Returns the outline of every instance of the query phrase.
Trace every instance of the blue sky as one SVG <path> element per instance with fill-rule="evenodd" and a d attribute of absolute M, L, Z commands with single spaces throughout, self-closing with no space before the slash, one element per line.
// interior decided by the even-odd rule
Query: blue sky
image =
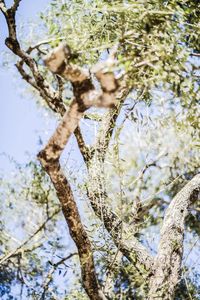
<path fill-rule="evenodd" d="M 44 113 L 37 108 L 33 98 L 29 97 L 28 93 L 24 96 L 20 95 L 20 87 L 23 89 L 26 85 L 20 77 L 15 75 L 17 71 L 11 60 L 9 67 L 2 67 L 3 59 L 3 52 L 8 51 L 4 43 L 4 41 L 7 36 L 7 27 L 3 16 L 0 13 L 0 86 L 1 90 L 0 101 L 0 169 L 4 172 L 9 172 L 11 167 L 9 160 L 5 157 L 4 153 L 5 153 L 20 163 L 24 163 L 29 159 L 25 152 L 28 152 L 35 155 L 39 149 L 38 140 L 39 135 L 45 135 L 44 131 L 40 130 L 44 128 L 47 122 L 44 117 Z M 41 1 L 37 0 L 32 1 L 30 0 L 22 0 L 17 15 L 17 20 L 21 19 L 25 22 L 37 18 L 39 12 L 43 10 L 50 1 L 46 0 Z M 51 123 L 49 127 L 54 124 L 55 121 L 48 121 Z M 7 1 L 8 4 L 13 2 Z"/>
<path fill-rule="evenodd" d="M 34 97 L 28 94 L 28 92 L 22 94 L 27 85 L 20 77 L 11 59 L 8 61 L 9 67 L 3 66 L 4 52 L 9 52 L 4 43 L 5 39 L 7 36 L 7 28 L 5 20 L 0 12 L 0 92 L 1 90 L 0 97 L 0 174 L 6 174 L 11 179 L 11 171 L 16 167 L 11 162 L 9 158 L 13 159 L 18 163 L 22 164 L 30 161 L 30 153 L 32 158 L 35 159 L 38 152 L 41 147 L 39 144 L 39 135 L 45 143 L 49 137 L 51 135 L 56 124 L 56 118 L 45 117 L 45 111 L 41 109 L 36 105 Z M 50 1 L 46 0 L 41 1 L 37 0 L 22 0 L 17 15 L 17 19 L 24 22 L 37 19 L 39 11 L 43 11 Z M 73 244 L 66 233 L 64 236 L 65 242 L 64 242 L 68 247 L 69 252 L 73 246 Z M 17 287 L 14 287 L 14 291 L 15 295 L 18 295 Z M 19 235 L 16 234 L 16 238 L 23 238 Z M 72 139 L 70 144 L 72 145 L 75 139 Z M 14 220 L 12 225 L 16 226 Z M 77 150 L 74 151 L 76 157 Z M 7 3 L 11 3 L 11 1 L 7 1 Z M 59 259 L 56 257 L 52 259 Z"/>
<path fill-rule="evenodd" d="M 26 152 L 31 153 L 35 157 L 40 147 L 38 143 L 39 139 L 38 140 L 39 134 L 45 141 L 51 133 L 55 125 L 55 119 L 52 120 L 44 118 L 44 112 L 36 107 L 36 104 L 33 98 L 26 93 L 23 97 L 20 94 L 20 87 L 24 87 L 27 85 L 17 76 L 12 76 L 17 72 L 15 67 L 11 61 L 9 68 L 5 67 L 2 67 L 3 61 L 3 52 L 8 51 L 4 44 L 4 41 L 7 36 L 7 27 L 3 16 L 0 14 L 0 92 L 0 171 L 8 174 L 12 168 L 12 165 L 3 153 L 5 153 L 19 163 L 24 163 L 29 161 L 29 157 Z M 37 0 L 22 0 L 18 13 L 18 20 L 21 19 L 26 22 L 31 19 L 35 19 L 40 11 L 42 11 L 50 1 L 46 0 L 41 1 Z M 73 149 L 75 157 L 77 153 L 77 149 Z M 47 128 L 49 133 L 44 132 Z M 7 1 L 8 3 L 12 1 Z"/>

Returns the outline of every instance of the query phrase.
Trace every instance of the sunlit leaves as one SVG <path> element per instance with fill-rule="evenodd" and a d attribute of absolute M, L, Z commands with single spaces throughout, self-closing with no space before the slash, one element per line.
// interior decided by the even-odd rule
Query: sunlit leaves
<path fill-rule="evenodd" d="M 85 1 L 74 1 L 53 1 L 48 13 L 42 16 L 51 36 L 66 40 L 72 48 L 79 53 L 79 63 L 90 65 L 101 58 L 105 57 L 107 52 L 114 45 L 118 44 L 118 51 L 119 69 L 124 69 L 130 75 L 130 83 L 135 89 L 142 90 L 145 98 L 151 97 L 149 90 L 156 87 L 166 87 L 172 89 L 175 94 L 179 95 L 181 89 L 180 85 L 184 82 L 185 78 L 184 74 L 186 62 L 193 51 L 197 51 L 198 39 L 198 22 L 199 5 L 194 1 L 185 1 L 181 4 L 177 1 Z M 181 97 L 186 97 L 183 93 Z"/>

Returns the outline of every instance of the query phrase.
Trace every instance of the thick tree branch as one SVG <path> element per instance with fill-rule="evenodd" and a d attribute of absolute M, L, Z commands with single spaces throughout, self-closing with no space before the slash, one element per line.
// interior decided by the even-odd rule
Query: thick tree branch
<path fill-rule="evenodd" d="M 75 122 L 71 121 L 74 126 L 68 128 L 64 136 L 58 133 L 62 126 L 57 131 L 58 136 L 62 138 L 61 142 L 65 144 L 70 136 L 74 131 L 82 154 L 87 164 L 91 160 L 91 151 L 85 145 L 78 125 L 78 121 L 84 111 L 88 108 L 92 106 L 114 107 L 114 110 L 109 113 L 103 126 L 106 126 L 103 135 L 99 135 L 95 148 L 102 152 L 102 159 L 105 155 L 114 126 L 116 120 L 119 113 L 121 104 L 116 102 L 116 98 L 122 99 L 122 103 L 126 96 L 128 89 L 120 89 L 114 75 L 110 70 L 108 65 L 102 65 L 96 66 L 94 73 L 101 86 L 101 90 L 96 90 L 93 84 L 88 71 L 82 69 L 77 66 L 68 63 L 71 54 L 70 50 L 67 46 L 63 44 L 53 52 L 54 59 L 52 61 L 52 53 L 46 57 L 46 63 L 52 72 L 60 75 L 72 83 L 76 103 L 80 106 L 77 111 L 77 118 Z M 19 71 L 24 79 L 35 88 L 36 88 L 52 110 L 62 115 L 65 115 L 65 108 L 62 101 L 60 93 L 55 92 L 48 84 L 39 71 L 36 63 L 30 55 L 32 48 L 27 50 L 26 52 L 22 50 L 17 39 L 15 20 L 15 14 L 18 7 L 19 1 L 16 1 L 10 9 L 6 9 L 3 1 L 1 1 L 1 9 L 5 15 L 9 30 L 9 36 L 6 40 L 6 44 L 12 52 L 22 59 L 17 65 Z M 102 219 L 107 220 L 107 229 L 112 230 L 112 235 L 116 237 L 119 231 L 113 232 L 113 228 L 115 228 L 115 224 L 121 222 L 110 210 L 105 208 L 105 215 Z M 55 157 L 61 154 L 63 148 L 59 149 L 60 145 L 57 140 L 51 140 L 49 144 L 52 153 L 55 153 L 51 157 L 53 164 L 57 163 Z M 147 261 L 146 265 L 148 269 L 151 264 L 151 259 L 147 252 L 146 255 L 137 255 L 146 258 L 142 261 Z M 126 255 L 130 257 L 131 251 L 131 247 L 128 251 L 128 243 L 123 248 Z M 24 63 L 29 67 L 32 73 L 33 77 L 22 68 Z M 138 243 L 138 250 L 141 246 L 144 251 L 143 247 L 138 241 L 134 240 L 134 245 Z M 90 199 L 94 209 L 94 196 Z M 116 238 L 117 244 L 119 245 L 119 238 Z M 68 124 L 64 116 L 64 123 Z M 43 151 L 42 154 L 47 153 L 49 151 Z M 96 209 L 97 216 L 100 211 Z M 70 109 L 75 107 L 73 103 Z M 48 154 L 45 158 L 48 162 Z M 115 223 L 110 222 L 115 219 Z M 69 116 L 67 112 L 65 116 Z"/>
<path fill-rule="evenodd" d="M 9 32 L 9 36 L 6 40 L 6 44 L 11 51 L 21 59 L 16 65 L 17 68 L 23 79 L 28 82 L 31 86 L 37 90 L 42 98 L 44 99 L 51 110 L 63 116 L 66 110 L 62 100 L 62 87 L 60 83 L 61 79 L 58 79 L 58 92 L 54 91 L 43 77 L 39 71 L 36 63 L 32 57 L 30 56 L 31 52 L 42 44 L 50 42 L 48 41 L 39 42 L 36 46 L 30 47 L 25 51 L 21 50 L 20 44 L 17 39 L 15 17 L 16 11 L 19 5 L 19 1 L 18 0 L 14 2 L 13 6 L 9 9 L 6 8 L 5 1 L 1 0 L 0 3 L 0 8 L 4 15 L 8 26 Z M 89 151 L 85 145 L 79 128 L 77 128 L 75 132 L 75 136 L 77 137 L 78 144 L 80 140 L 79 146 L 83 153 L 88 156 Z M 31 72 L 27 72 L 23 67 L 24 62 L 28 66 Z"/>
<path fill-rule="evenodd" d="M 83 113 L 79 111 L 84 109 L 83 107 L 79 108 L 79 104 L 75 101 L 73 101 L 68 112 L 64 115 L 63 119 L 45 148 L 40 152 L 38 156 L 42 165 L 50 177 L 55 188 L 62 207 L 63 213 L 68 225 L 71 236 L 77 246 L 79 255 L 82 275 L 83 285 L 90 299 L 99 300 L 104 298 L 99 288 L 94 265 L 92 248 L 86 232 L 82 224 L 76 203 L 73 196 L 71 188 L 61 168 L 59 161 L 60 156 L 70 136 L 77 126 L 79 121 Z"/>
<path fill-rule="evenodd" d="M 144 246 L 134 236 L 134 232 L 131 232 L 128 228 L 128 224 L 125 224 L 114 211 L 110 209 L 107 202 L 108 196 L 105 190 L 102 176 L 104 176 L 103 166 L 106 154 L 113 131 L 123 103 L 130 91 L 123 80 L 116 96 L 118 105 L 107 113 L 103 120 L 94 146 L 88 161 L 86 161 L 88 166 L 89 176 L 87 191 L 88 198 L 95 213 L 102 221 L 109 234 L 112 236 L 113 240 L 117 247 L 122 253 L 126 257 L 140 270 L 141 265 L 148 271 L 150 271 L 153 264 L 153 259 Z"/>
<path fill-rule="evenodd" d="M 144 246 L 140 243 L 136 237 L 134 237 L 134 233 L 128 228 L 128 224 L 124 223 L 116 213 L 111 209 L 107 203 L 108 197 L 104 187 L 103 178 L 104 174 L 103 167 L 103 162 L 99 156 L 101 152 L 98 151 L 93 157 L 91 163 L 89 167 L 89 176 L 87 191 L 88 198 L 95 213 L 99 217 L 103 223 L 108 232 L 111 236 L 118 249 L 122 252 L 123 255 L 137 267 L 139 270 L 141 267 L 147 271 L 151 271 L 153 263 L 153 259 Z M 97 159 L 95 159 L 97 154 Z M 104 159 L 104 157 L 101 158 Z"/>
<path fill-rule="evenodd" d="M 75 98 L 72 102 L 69 109 L 65 114 L 61 122 L 45 148 L 39 153 L 38 157 L 46 171 L 49 175 L 53 183 L 62 206 L 63 213 L 68 224 L 71 236 L 77 246 L 79 254 L 82 273 L 83 284 L 88 295 L 92 299 L 102 299 L 102 294 L 98 286 L 94 265 L 92 248 L 86 232 L 82 224 L 74 198 L 69 184 L 64 174 L 61 170 L 59 159 L 64 148 L 67 143 L 69 138 L 78 126 L 79 121 L 87 109 L 94 105 L 105 107 L 110 107 L 113 103 L 116 90 L 118 89 L 118 84 L 111 72 L 107 78 L 107 73 L 102 70 L 98 70 L 98 74 L 95 73 L 99 80 L 103 81 L 105 75 L 107 84 L 101 82 L 102 88 L 101 92 L 96 92 L 94 86 L 90 77 L 89 72 L 69 63 L 70 50 L 66 45 L 62 44 L 45 58 L 45 62 L 51 71 L 60 75 L 72 83 L 74 95 Z M 110 102 L 110 98 L 113 99 L 112 103 Z M 98 103 L 96 100 L 98 97 Z"/>
<path fill-rule="evenodd" d="M 117 106 L 116 95 L 119 88 L 118 82 L 115 77 L 113 72 L 111 72 L 106 64 L 97 65 L 93 70 L 94 74 L 98 80 L 101 86 L 101 90 L 95 89 L 94 85 L 91 78 L 89 70 L 81 68 L 69 62 L 72 55 L 69 46 L 65 43 L 61 43 L 61 45 L 55 49 L 44 58 L 45 63 L 48 68 L 52 72 L 61 76 L 66 80 L 71 82 L 73 87 L 74 95 L 78 103 L 84 103 L 85 107 L 89 108 L 93 106 L 100 107 L 109 108 Z M 80 99 L 80 94 L 79 89 L 82 90 Z M 77 82 L 81 83 L 81 85 L 77 85 Z"/>
<path fill-rule="evenodd" d="M 171 202 L 166 212 L 163 223 L 157 257 L 155 259 L 154 268 L 154 272 L 151 279 L 150 283 L 149 300 L 155 300 L 153 299 L 162 300 L 169 300 L 173 299 L 175 288 L 178 282 L 181 265 L 183 249 L 184 228 L 186 216 L 187 216 L 189 207 L 198 197 L 200 190 L 200 174 L 198 174 L 177 194 Z"/>
<path fill-rule="evenodd" d="M 88 167 L 90 177 L 87 195 L 96 214 L 104 223 L 106 228 L 113 238 L 117 246 L 130 261 L 142 264 L 146 270 L 151 269 L 152 261 L 151 257 L 143 245 L 134 237 L 129 238 L 130 246 L 128 242 L 123 242 L 123 238 L 125 239 L 130 235 L 131 237 L 134 233 L 127 232 L 127 225 L 122 223 L 115 213 L 109 208 L 105 201 L 107 197 L 101 186 L 102 167 L 107 149 L 111 138 L 115 123 L 120 111 L 121 106 L 129 91 L 124 83 L 120 85 L 110 71 L 106 62 L 93 68 L 95 75 L 100 82 L 101 87 L 101 91 L 96 91 L 93 84 L 88 71 L 80 68 L 78 66 L 70 64 L 70 58 L 71 52 L 69 48 L 66 44 L 62 44 L 52 52 L 45 57 L 45 63 L 51 71 L 62 76 L 67 80 L 71 81 L 74 89 L 75 103 L 81 105 L 81 112 L 92 106 L 115 107 L 108 113 L 100 131 L 95 148 L 94 157 L 90 151 L 85 154 L 84 150 L 80 148 Z M 59 136 L 59 139 L 52 139 L 50 143 L 52 150 L 56 143 L 63 140 L 65 145 L 67 141 L 67 137 Z M 70 116 L 66 113 L 66 119 L 64 116 L 65 128 L 69 129 L 73 122 Z M 79 119 L 84 115 L 77 112 L 73 114 Z M 76 129 L 74 127 L 69 131 L 68 136 Z M 64 147 L 61 147 L 58 151 L 60 155 Z M 122 234 L 122 238 L 120 238 L 121 227 L 123 229 Z M 56 155 L 57 150 L 54 150 L 54 154 Z M 78 144 L 81 146 L 80 139 Z M 77 125 L 78 121 L 73 123 Z M 61 130 L 58 127 L 58 132 Z M 65 133 L 67 136 L 67 129 Z"/>

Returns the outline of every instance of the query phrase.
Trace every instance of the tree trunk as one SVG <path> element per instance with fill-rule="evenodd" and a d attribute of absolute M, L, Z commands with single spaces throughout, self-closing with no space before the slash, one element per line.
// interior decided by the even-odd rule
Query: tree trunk
<path fill-rule="evenodd" d="M 180 277 L 181 265 L 183 249 L 184 229 L 185 219 L 188 213 L 188 209 L 191 204 L 198 198 L 198 194 L 200 190 L 200 175 L 196 175 L 174 198 L 167 209 L 164 219 L 163 224 L 158 252 L 155 261 L 153 269 L 154 270 L 150 280 L 149 291 L 149 300 L 170 300 L 174 298 L 175 289 Z"/>

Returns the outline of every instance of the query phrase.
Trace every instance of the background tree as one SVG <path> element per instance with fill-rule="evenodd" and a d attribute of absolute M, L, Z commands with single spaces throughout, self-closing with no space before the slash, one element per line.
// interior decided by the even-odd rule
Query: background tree
<path fill-rule="evenodd" d="M 194 263 L 199 255 L 199 202 L 198 195 L 200 187 L 199 166 L 199 54 L 199 18 L 200 6 L 197 1 L 94 1 L 52 1 L 48 10 L 41 15 L 41 36 L 36 44 L 18 37 L 15 18 L 20 2 L 16 0 L 9 9 L 4 0 L 0 2 L 0 7 L 8 26 L 8 36 L 5 43 L 18 59 L 16 66 L 23 79 L 31 85 L 39 103 L 63 118 L 47 144 L 38 156 L 43 168 L 35 161 L 24 167 L 17 167 L 17 175 L 13 183 L 8 183 L 4 178 L 2 188 L 2 216 L 1 220 L 2 232 L 1 260 L 2 281 L 1 294 L 6 299 L 17 298 L 20 293 L 22 298 L 41 299 L 77 299 L 81 298 L 104 299 L 199 299 L 198 266 Z M 66 169 L 60 156 L 73 132 L 84 163 L 81 171 Z M 29 227 L 33 212 L 36 219 L 41 218 L 41 224 L 28 236 Z M 64 219 L 67 223 L 69 234 L 76 245 L 67 245 L 63 235 L 66 230 Z M 24 242 L 17 246 L 7 233 L 11 231 L 13 237 L 24 234 Z M 75 275 L 65 274 L 69 263 Z M 16 223 L 9 219 L 12 214 L 20 217 Z M 61 274 L 67 279 L 60 281 Z M 80 263 L 80 270 L 77 266 L 77 258 Z M 80 129 L 78 122 L 83 119 Z M 74 249 L 70 253 L 65 248 Z M 19 232 L 14 229 L 18 224 Z M 59 45 L 61 41 L 68 43 Z"/>

